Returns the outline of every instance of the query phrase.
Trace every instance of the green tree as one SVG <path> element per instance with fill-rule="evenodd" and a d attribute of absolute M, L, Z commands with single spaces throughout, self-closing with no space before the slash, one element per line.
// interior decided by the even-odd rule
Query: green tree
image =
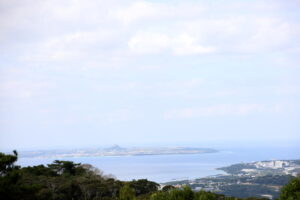
<path fill-rule="evenodd" d="M 278 199 L 283 200 L 299 200 L 300 198 L 300 176 L 294 178 L 286 185 L 281 189 L 280 198 Z"/>
<path fill-rule="evenodd" d="M 169 197 L 169 193 L 161 191 L 158 192 L 154 193 L 153 193 L 150 198 L 150 200 L 167 200 L 171 199 Z"/>
<path fill-rule="evenodd" d="M 185 186 L 181 189 L 176 189 L 169 191 L 168 195 L 170 200 L 193 200 L 194 198 L 194 192 L 187 186 Z"/>
<path fill-rule="evenodd" d="M 214 200 L 218 199 L 216 194 L 214 194 L 209 192 L 203 191 L 198 191 L 200 192 L 196 192 L 195 195 L 195 200 Z"/>
<path fill-rule="evenodd" d="M 132 189 L 128 183 L 126 183 L 121 189 L 119 195 L 119 199 L 122 200 L 134 200 L 135 198 L 135 192 L 133 188 Z"/>
<path fill-rule="evenodd" d="M 17 161 L 18 157 L 18 153 L 14 149 L 13 154 L 8 154 L 0 153 L 0 198 L 5 200 L 32 199 L 32 200 L 36 199 L 36 198 L 34 194 L 38 187 L 39 186 L 29 184 L 25 184 L 21 183 L 22 177 L 19 171 L 20 167 L 15 165 L 16 160 Z"/>
<path fill-rule="evenodd" d="M 5 154 L 0 152 L 0 176 L 2 176 L 6 174 L 8 172 L 14 169 L 19 168 L 19 166 L 15 166 L 14 164 L 17 160 L 18 158 L 18 154 L 16 150 L 14 150 L 13 153 L 13 155 L 9 154 Z"/>
<path fill-rule="evenodd" d="M 134 189 L 137 196 L 154 192 L 158 190 L 159 184 L 155 183 L 156 182 L 149 181 L 146 179 L 140 179 L 138 180 L 134 180 L 130 182 L 129 183 L 130 187 L 132 187 Z"/>
<path fill-rule="evenodd" d="M 175 187 L 171 185 L 167 185 L 163 187 L 162 190 L 163 191 L 165 192 L 171 190 L 175 189 Z"/>
<path fill-rule="evenodd" d="M 48 165 L 49 168 L 53 169 L 53 171 L 60 175 L 62 174 L 67 175 L 76 175 L 78 165 L 79 167 L 80 165 L 80 163 L 78 164 L 71 161 L 63 161 L 55 160 L 53 163 Z"/>

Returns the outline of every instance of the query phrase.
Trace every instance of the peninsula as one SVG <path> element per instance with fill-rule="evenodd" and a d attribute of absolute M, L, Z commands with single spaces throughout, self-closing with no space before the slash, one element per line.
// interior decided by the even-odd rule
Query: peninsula
<path fill-rule="evenodd" d="M 48 150 L 30 151 L 26 151 L 20 152 L 20 157 L 37 157 L 41 158 L 54 157 L 89 157 L 110 156 L 136 156 L 159 155 L 183 154 L 193 154 L 214 153 L 219 151 L 209 148 L 202 148 L 180 147 L 139 147 L 125 148 L 118 145 L 113 145 L 113 146 L 106 148 L 81 149 L 65 150 Z"/>

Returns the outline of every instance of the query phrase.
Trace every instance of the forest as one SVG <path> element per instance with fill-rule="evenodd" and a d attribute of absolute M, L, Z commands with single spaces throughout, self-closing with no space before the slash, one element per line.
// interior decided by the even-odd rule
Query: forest
<path fill-rule="evenodd" d="M 145 179 L 126 181 L 121 181 L 111 176 L 106 176 L 98 169 L 88 164 L 75 163 L 71 161 L 54 160 L 53 163 L 46 165 L 41 165 L 29 167 L 21 167 L 15 164 L 18 158 L 18 152 L 13 150 L 13 154 L 0 153 L 0 199 L 9 200 L 240 200 L 240 198 L 231 197 L 204 191 L 193 191 L 190 187 L 175 188 L 174 186 L 168 185 L 161 188 L 159 184 Z M 300 177 L 296 177 L 283 187 L 280 194 L 279 200 L 300 200 Z M 247 198 L 247 200 L 260 200 L 254 197 L 252 198 Z"/>

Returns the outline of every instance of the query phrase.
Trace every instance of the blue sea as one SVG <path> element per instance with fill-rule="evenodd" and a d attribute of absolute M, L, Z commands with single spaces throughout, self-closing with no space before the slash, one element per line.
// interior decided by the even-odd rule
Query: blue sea
<path fill-rule="evenodd" d="M 300 159 L 300 147 L 294 147 L 292 148 L 287 147 L 283 148 L 258 148 L 236 149 L 223 149 L 216 153 L 180 155 L 161 155 L 139 156 L 128 156 L 94 157 L 45 158 L 41 159 L 35 158 L 19 158 L 18 164 L 22 166 L 28 166 L 51 163 L 54 159 L 70 160 L 79 163 L 88 163 L 98 168 L 106 174 L 111 174 L 115 177 L 121 180 L 127 180 L 147 178 L 147 179 L 161 183 L 169 181 L 187 179 L 191 179 L 215 175 L 225 173 L 221 171 L 215 169 L 217 168 L 237 163 L 248 162 L 277 159 Z"/>

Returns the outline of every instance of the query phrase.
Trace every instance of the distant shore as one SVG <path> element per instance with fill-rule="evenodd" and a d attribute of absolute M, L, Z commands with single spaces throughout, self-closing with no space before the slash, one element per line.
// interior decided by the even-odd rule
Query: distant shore
<path fill-rule="evenodd" d="M 142 156 L 159 155 L 194 154 L 215 153 L 219 151 L 214 149 L 208 148 L 202 148 L 180 147 L 173 147 L 139 148 L 136 147 L 132 148 L 126 148 L 115 145 L 113 146 L 108 148 L 96 149 L 88 149 L 66 150 L 48 150 L 28 151 L 20 152 L 20 157 L 27 158 L 25 157 L 32 158 L 50 158 L 57 157 L 61 158 L 76 157 L 90 157 L 111 156 Z"/>

